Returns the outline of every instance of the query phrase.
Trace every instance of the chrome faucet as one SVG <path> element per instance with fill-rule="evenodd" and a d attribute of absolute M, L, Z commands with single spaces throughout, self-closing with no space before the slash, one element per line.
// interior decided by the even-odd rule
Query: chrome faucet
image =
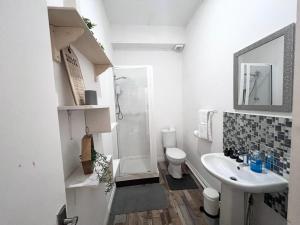
<path fill-rule="evenodd" d="M 244 151 L 245 150 L 240 150 L 239 152 L 238 150 L 237 162 L 241 163 L 240 165 L 244 167 L 247 166 L 249 166 L 248 159 L 248 152 Z"/>

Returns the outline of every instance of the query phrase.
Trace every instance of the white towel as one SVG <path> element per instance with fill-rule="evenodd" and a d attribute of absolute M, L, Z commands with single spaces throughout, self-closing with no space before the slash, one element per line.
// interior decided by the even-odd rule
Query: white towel
<path fill-rule="evenodd" d="M 199 137 L 203 139 L 208 139 L 208 120 L 209 110 L 203 109 L 202 109 L 198 111 L 199 123 L 198 127 L 199 131 Z"/>
<path fill-rule="evenodd" d="M 215 111 L 208 109 L 202 109 L 198 111 L 198 115 L 199 119 L 198 124 L 199 133 L 199 138 L 204 139 L 210 141 L 212 141 L 212 120 L 213 112 Z"/>
<path fill-rule="evenodd" d="M 211 141 L 212 143 L 212 117 L 214 113 L 213 111 L 210 111 L 208 117 L 208 141 Z"/>

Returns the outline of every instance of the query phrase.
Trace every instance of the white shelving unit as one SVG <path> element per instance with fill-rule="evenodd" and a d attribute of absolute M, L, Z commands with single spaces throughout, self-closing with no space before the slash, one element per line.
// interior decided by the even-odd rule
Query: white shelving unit
<path fill-rule="evenodd" d="M 57 62 L 61 62 L 61 56 L 60 51 L 70 45 L 78 50 L 92 65 L 92 73 L 87 78 L 89 81 L 96 78 L 112 65 L 104 50 L 87 26 L 79 13 L 74 8 L 62 7 L 49 7 L 48 12 L 51 41 L 52 53 L 53 60 Z M 104 184 L 99 183 L 96 172 L 85 176 L 81 165 L 75 169 L 65 181 L 65 186 L 67 194 L 67 206 L 68 214 L 73 215 L 81 215 L 81 219 L 89 217 L 88 222 L 81 222 L 84 224 L 96 224 L 96 222 L 103 220 L 100 210 L 104 210 L 105 201 Z M 57 109 L 61 119 L 61 124 L 60 131 L 64 133 L 62 143 L 64 150 L 71 148 L 68 144 L 72 142 L 74 143 L 72 133 L 72 114 L 74 114 L 74 129 L 76 129 L 76 143 L 79 143 L 78 136 L 82 131 L 78 124 L 86 127 L 86 132 L 90 134 L 101 133 L 106 133 L 110 132 L 116 128 L 118 124 L 110 122 L 110 108 L 106 105 L 85 105 L 73 106 L 58 106 Z M 114 181 L 119 167 L 119 160 L 113 160 L 111 155 L 107 156 Z M 98 209 L 100 213 L 95 213 L 91 216 L 87 211 L 87 206 Z M 76 156 L 78 150 L 80 150 L 80 146 L 76 145 L 74 151 L 69 153 Z M 66 132 L 68 127 L 65 126 L 69 126 L 69 131 L 70 140 L 67 140 Z M 75 120 L 80 120 L 80 123 L 75 124 Z M 67 160 L 74 160 L 71 157 Z M 109 200 L 112 201 L 113 197 Z"/>
<path fill-rule="evenodd" d="M 66 189 L 78 188 L 87 187 L 96 187 L 100 184 L 99 183 L 97 179 L 97 175 L 95 173 L 87 175 L 84 174 L 83 171 L 82 167 L 80 165 L 65 181 L 65 185 Z M 113 177 L 113 180 L 115 180 L 116 175 L 119 165 L 120 160 L 118 159 L 112 160 L 112 156 L 110 155 L 108 155 L 108 160 L 111 164 L 111 169 Z"/>
<path fill-rule="evenodd" d="M 112 63 L 110 61 L 101 45 L 98 42 L 80 15 L 75 8 L 65 7 L 48 7 L 48 13 L 50 30 L 52 50 L 53 59 L 58 62 L 61 62 L 60 50 L 72 44 L 77 49 L 94 65 L 95 77 L 104 72 L 107 68 L 112 67 Z M 71 117 L 72 111 L 83 111 L 86 124 L 90 133 L 103 133 L 110 132 L 116 127 L 110 121 L 110 112 L 108 106 L 98 105 L 82 105 L 80 106 L 59 106 L 57 111 L 67 111 L 69 117 Z"/>
<path fill-rule="evenodd" d="M 113 179 L 115 182 L 116 178 L 117 172 L 119 168 L 120 163 L 120 159 L 114 159 L 113 162 Z"/>
<path fill-rule="evenodd" d="M 116 124 L 110 122 L 110 110 L 108 106 L 98 105 L 82 105 L 78 106 L 60 106 L 58 107 L 58 111 L 65 111 L 67 112 L 69 117 L 71 117 L 73 111 L 80 111 L 84 112 L 85 121 L 89 131 L 91 133 L 105 133 L 110 132 L 115 128 Z M 71 121 L 71 119 L 68 120 Z"/>
<path fill-rule="evenodd" d="M 66 179 L 65 184 L 66 188 L 68 189 L 72 188 L 89 187 L 98 186 L 99 184 L 98 180 L 97 179 L 97 175 L 95 172 L 86 176 L 83 172 L 83 168 L 80 166 Z M 110 156 L 109 154 L 107 157 L 108 162 L 111 164 L 111 171 L 113 171 L 112 158 L 111 154 Z"/>
<path fill-rule="evenodd" d="M 81 105 L 77 106 L 58 106 L 58 110 L 61 111 L 69 110 L 73 111 L 80 110 L 85 110 L 102 109 L 109 109 L 109 107 L 104 105 Z"/>
<path fill-rule="evenodd" d="M 67 7 L 48 7 L 48 13 L 51 39 L 53 59 L 58 62 L 61 62 L 60 50 L 70 45 L 71 44 L 79 50 L 82 54 L 86 56 L 88 60 L 94 64 L 94 68 L 95 76 L 97 76 L 104 72 L 107 68 L 112 67 L 112 64 L 101 46 L 95 38 L 76 9 Z"/>

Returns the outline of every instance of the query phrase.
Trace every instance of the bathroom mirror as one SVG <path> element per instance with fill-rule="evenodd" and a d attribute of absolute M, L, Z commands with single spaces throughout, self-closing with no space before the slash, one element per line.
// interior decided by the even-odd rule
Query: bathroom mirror
<path fill-rule="evenodd" d="M 292 24 L 276 32 L 239 51 L 234 54 L 234 108 L 240 110 L 253 110 L 262 111 L 285 112 L 292 112 L 293 81 L 294 59 L 294 36 L 295 24 Z"/>

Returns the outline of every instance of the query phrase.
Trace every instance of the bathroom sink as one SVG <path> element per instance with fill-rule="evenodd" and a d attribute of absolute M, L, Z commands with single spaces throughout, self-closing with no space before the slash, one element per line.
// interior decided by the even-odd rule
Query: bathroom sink
<path fill-rule="evenodd" d="M 284 190 L 288 185 L 287 180 L 280 176 L 268 170 L 258 173 L 251 171 L 249 166 L 242 166 L 234 160 L 228 157 L 225 157 L 223 153 L 209 153 L 211 154 L 206 154 L 201 157 L 201 160 L 204 166 L 209 173 L 220 180 L 223 183 L 228 185 L 235 189 L 239 189 L 244 192 L 255 193 L 260 193 L 275 192 Z"/>
<path fill-rule="evenodd" d="M 275 192 L 283 190 L 288 186 L 288 182 L 282 177 L 268 170 L 258 173 L 251 171 L 249 166 L 244 166 L 229 157 L 225 157 L 223 153 L 211 153 L 202 155 L 201 160 L 206 170 L 212 175 L 221 181 L 221 188 L 220 221 L 220 225 L 244 225 L 246 216 L 245 202 L 247 202 L 248 195 L 244 193 L 260 193 Z"/>

